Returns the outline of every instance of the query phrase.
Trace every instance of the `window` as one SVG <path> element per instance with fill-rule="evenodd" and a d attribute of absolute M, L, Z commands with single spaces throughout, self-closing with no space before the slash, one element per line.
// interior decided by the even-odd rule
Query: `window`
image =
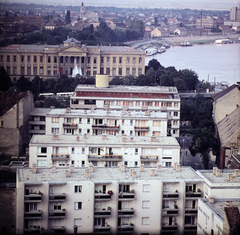
<path fill-rule="evenodd" d="M 173 121 L 173 125 L 178 125 L 178 121 Z"/>
<path fill-rule="evenodd" d="M 82 122 L 82 118 L 79 118 L 79 124 L 83 123 Z"/>
<path fill-rule="evenodd" d="M 33 70 L 34 75 L 38 74 L 37 73 L 37 67 L 34 67 Z"/>
<path fill-rule="evenodd" d="M 47 167 L 47 160 L 38 160 L 37 162 L 37 166 L 42 167 Z"/>
<path fill-rule="evenodd" d="M 48 56 L 48 63 L 51 63 L 51 58 L 52 57 Z"/>
<path fill-rule="evenodd" d="M 130 57 L 127 57 L 127 64 L 131 63 L 130 62 Z"/>
<path fill-rule="evenodd" d="M 130 68 L 126 68 L 126 75 L 130 75 Z"/>
<path fill-rule="evenodd" d="M 54 56 L 54 63 L 57 63 L 57 58 L 58 57 Z"/>
<path fill-rule="evenodd" d="M 87 124 L 90 124 L 90 118 L 87 118 Z"/>
<path fill-rule="evenodd" d="M 24 62 L 24 56 L 21 56 L 21 62 Z"/>
<path fill-rule="evenodd" d="M 174 112 L 174 116 L 178 116 L 178 112 Z"/>
<path fill-rule="evenodd" d="M 80 218 L 76 219 L 74 219 L 74 226 L 76 226 L 81 227 L 82 225 L 82 219 Z"/>
<path fill-rule="evenodd" d="M 110 75 L 110 68 L 106 68 L 106 74 L 109 75 Z"/>
<path fill-rule="evenodd" d="M 37 56 L 34 56 L 34 63 L 38 62 L 37 61 Z"/>
<path fill-rule="evenodd" d="M 157 136 L 161 136 L 161 132 L 159 131 L 153 131 L 153 135 Z"/>
<path fill-rule="evenodd" d="M 122 62 L 122 57 L 119 57 L 119 64 L 123 63 Z"/>
<path fill-rule="evenodd" d="M 74 209 L 77 210 L 81 210 L 82 208 L 82 202 L 74 202 Z"/>
<path fill-rule="evenodd" d="M 136 76 L 136 68 L 132 68 L 132 75 L 135 76 Z"/>
<path fill-rule="evenodd" d="M 25 67 L 23 66 L 21 66 L 21 75 L 24 75 L 25 71 Z"/>
<path fill-rule="evenodd" d="M 155 121 L 154 119 L 153 124 L 153 126 L 161 126 L 161 121 Z"/>
<path fill-rule="evenodd" d="M 45 147 L 39 147 L 38 149 L 38 153 L 47 153 L 47 148 Z"/>
<path fill-rule="evenodd" d="M 31 66 L 27 66 L 27 74 L 30 75 L 31 73 Z"/>
<path fill-rule="evenodd" d="M 7 58 L 7 62 L 10 62 L 10 56 L 8 54 Z"/>
<path fill-rule="evenodd" d="M 140 106 L 140 102 L 138 101 L 137 100 L 135 105 L 137 106 Z"/>
<path fill-rule="evenodd" d="M 136 147 L 135 151 L 135 155 L 138 155 L 138 149 Z"/>
<path fill-rule="evenodd" d="M 119 72 L 118 75 L 122 75 L 122 68 L 119 68 Z"/>
<path fill-rule="evenodd" d="M 133 64 L 136 64 L 136 57 L 133 57 Z"/>
<path fill-rule="evenodd" d="M 17 72 L 17 66 L 13 66 L 13 74 L 16 74 Z"/>
<path fill-rule="evenodd" d="M 97 62 L 97 57 L 94 57 L 94 64 L 98 63 Z"/>
<path fill-rule="evenodd" d="M 130 136 L 134 135 L 133 134 L 133 131 L 131 129 L 130 131 Z"/>
<path fill-rule="evenodd" d="M 158 107 L 159 106 L 159 102 L 155 102 L 155 106 Z"/>
<path fill-rule="evenodd" d="M 43 67 L 40 67 L 40 74 L 43 74 Z"/>
<path fill-rule="evenodd" d="M 31 61 L 31 57 L 29 56 L 27 56 L 27 62 L 30 62 Z"/>
<path fill-rule="evenodd" d="M 139 57 L 139 64 L 143 63 L 142 62 L 142 57 Z"/>
<path fill-rule="evenodd" d="M 138 71 L 138 75 L 141 75 L 142 73 L 142 68 L 139 68 Z"/>
<path fill-rule="evenodd" d="M 37 209 L 37 203 L 30 203 L 28 204 L 26 209 L 29 211 L 36 211 Z"/>
<path fill-rule="evenodd" d="M 73 192 L 77 193 L 81 193 L 82 191 L 82 185 L 75 185 L 75 191 Z"/>
<path fill-rule="evenodd" d="M 66 121 L 68 123 L 72 123 L 72 118 L 67 118 Z"/>
<path fill-rule="evenodd" d="M 110 57 L 107 57 L 107 63 L 110 63 Z"/>
<path fill-rule="evenodd" d="M 82 148 L 82 154 L 85 154 L 85 148 Z"/>
<path fill-rule="evenodd" d="M 175 102 L 174 105 L 174 107 L 178 107 L 178 103 Z"/>
<path fill-rule="evenodd" d="M 13 58 L 13 62 L 16 62 L 16 55 L 14 55 Z"/>
<path fill-rule="evenodd" d="M 150 192 L 150 184 L 144 184 L 143 187 L 143 192 Z"/>
<path fill-rule="evenodd" d="M 43 56 L 40 56 L 40 62 L 43 62 Z"/>
<path fill-rule="evenodd" d="M 61 210 L 61 205 L 59 204 L 54 204 L 53 207 L 54 210 Z"/>
<path fill-rule="evenodd" d="M 125 121 L 126 120 L 122 119 L 122 125 L 124 125 Z"/>
<path fill-rule="evenodd" d="M 82 134 L 82 129 L 79 129 L 79 134 Z"/>
<path fill-rule="evenodd" d="M 149 209 L 150 207 L 150 201 L 142 201 L 142 209 Z"/>
<path fill-rule="evenodd" d="M 3 59 L 3 55 L 1 55 L 1 62 L 5 61 Z"/>
<path fill-rule="evenodd" d="M 172 149 L 163 149 L 162 151 L 162 155 L 169 156 L 173 155 L 172 154 Z"/>
<path fill-rule="evenodd" d="M 130 120 L 130 124 L 132 127 L 133 123 L 133 120 Z"/>
<path fill-rule="evenodd" d="M 117 106 L 121 106 L 121 101 L 117 101 L 116 104 Z"/>
<path fill-rule="evenodd" d="M 72 129 L 68 128 L 67 130 L 66 128 L 66 133 L 69 134 L 74 134 L 74 129 Z"/>
<path fill-rule="evenodd" d="M 52 123 L 59 123 L 59 118 L 58 117 L 54 117 L 53 119 L 52 117 Z"/>
<path fill-rule="evenodd" d="M 72 154 L 75 154 L 75 148 L 72 148 L 71 151 Z"/>
<path fill-rule="evenodd" d="M 52 133 L 55 134 L 59 134 L 59 128 L 52 128 Z"/>
<path fill-rule="evenodd" d="M 149 217 L 142 217 L 142 225 L 149 225 Z"/>
<path fill-rule="evenodd" d="M 116 68 L 114 66 L 112 70 L 112 75 L 114 75 L 115 77 L 116 73 Z"/>
<path fill-rule="evenodd" d="M 101 57 L 101 63 L 104 63 L 104 57 Z"/>
<path fill-rule="evenodd" d="M 172 107 L 172 103 L 168 102 L 167 105 L 167 107 Z"/>
<path fill-rule="evenodd" d="M 116 57 L 113 57 L 113 63 L 116 63 Z"/>

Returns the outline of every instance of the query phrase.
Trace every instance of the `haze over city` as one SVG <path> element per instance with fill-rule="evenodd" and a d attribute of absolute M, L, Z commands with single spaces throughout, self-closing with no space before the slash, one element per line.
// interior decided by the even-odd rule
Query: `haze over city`
<path fill-rule="evenodd" d="M 223 0 L 210 0 L 212 1 L 204 0 L 179 0 L 181 1 L 175 0 L 162 1 L 152 0 L 147 1 L 141 0 L 134 0 L 130 1 L 122 0 L 124 1 L 110 0 L 103 0 L 97 1 L 91 0 L 87 0 L 83 2 L 87 6 L 107 6 L 124 7 L 128 7 L 151 8 L 180 8 L 203 9 L 211 9 L 215 10 L 220 9 L 224 10 L 229 9 L 230 6 L 238 6 L 239 2 L 238 0 L 231 0 L 227 1 Z M 19 3 L 23 3 L 52 4 L 75 5 L 79 5 L 82 1 L 76 0 L 71 0 L 67 1 L 63 0 L 42 0 L 38 1 L 30 0 L 0 0 L 0 2 Z"/>

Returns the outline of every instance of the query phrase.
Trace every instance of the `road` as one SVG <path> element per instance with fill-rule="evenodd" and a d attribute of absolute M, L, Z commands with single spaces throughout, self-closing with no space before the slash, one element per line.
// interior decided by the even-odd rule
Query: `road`
<path fill-rule="evenodd" d="M 192 156 L 189 150 L 189 146 L 190 146 L 192 141 L 192 137 L 186 136 L 182 137 L 182 136 L 178 138 L 178 141 L 181 147 L 181 151 L 180 162 L 182 166 L 191 166 L 194 170 L 203 169 L 203 164 L 201 163 L 201 159 L 200 154 L 196 154 L 196 156 Z M 212 169 L 214 165 L 214 162 L 209 161 L 209 169 Z"/>

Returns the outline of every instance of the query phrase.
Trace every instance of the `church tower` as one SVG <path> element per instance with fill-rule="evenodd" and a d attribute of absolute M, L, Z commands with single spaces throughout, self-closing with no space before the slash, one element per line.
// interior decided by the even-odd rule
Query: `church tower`
<path fill-rule="evenodd" d="M 84 3 L 83 5 L 83 1 L 80 7 L 80 19 L 83 19 L 85 8 Z"/>

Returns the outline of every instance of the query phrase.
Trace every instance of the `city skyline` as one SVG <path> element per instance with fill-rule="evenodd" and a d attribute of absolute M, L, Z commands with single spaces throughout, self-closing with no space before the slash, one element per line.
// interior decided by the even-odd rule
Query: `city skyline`
<path fill-rule="evenodd" d="M 193 0 L 191 1 L 187 0 L 175 1 L 177 0 L 161 1 L 151 0 L 147 2 L 146 2 L 142 0 L 135 1 L 137 0 L 129 1 L 122 1 L 120 2 L 115 0 L 109 1 L 111 0 L 103 0 L 96 2 L 92 0 L 85 0 L 87 1 L 83 1 L 85 6 L 108 6 L 132 8 L 161 8 L 159 7 L 166 8 L 182 8 L 201 9 L 224 10 L 230 9 L 233 5 L 239 7 L 239 1 L 237 0 L 231 0 L 226 2 L 225 0 L 213 0 L 209 1 L 205 0 L 200 1 L 198 0 Z M 40 0 L 37 4 L 51 4 L 76 5 L 80 5 L 82 1 L 74 0 L 67 1 L 61 0 L 62 1 L 52 0 L 48 1 L 44 0 Z M 31 0 L 0 0 L 0 2 L 19 3 L 36 3 L 35 1 Z"/>

